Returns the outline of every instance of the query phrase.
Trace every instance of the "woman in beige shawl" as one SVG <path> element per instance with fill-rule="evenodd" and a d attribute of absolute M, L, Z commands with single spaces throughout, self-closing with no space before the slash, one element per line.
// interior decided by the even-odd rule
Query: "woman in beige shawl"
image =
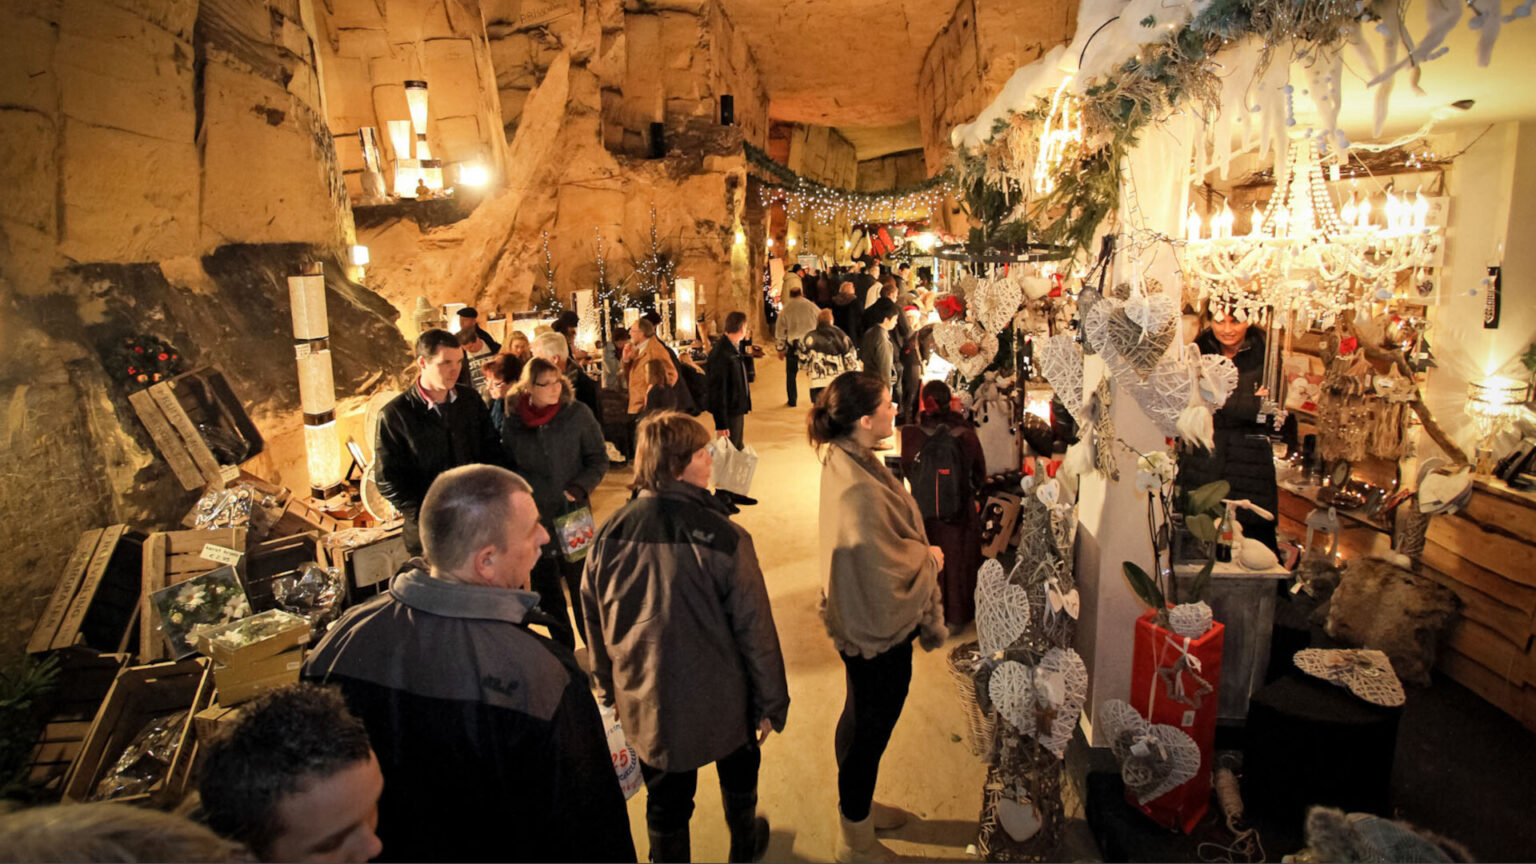
<path fill-rule="evenodd" d="M 839 375 L 819 396 L 807 420 L 809 439 L 823 454 L 820 496 L 820 566 L 829 576 L 822 601 L 822 617 L 846 667 L 847 697 L 836 731 L 840 824 L 835 861 L 896 861 L 895 854 L 876 839 L 874 831 L 898 828 L 910 817 L 905 810 L 873 802 L 879 763 L 904 704 L 912 673 L 912 640 L 920 635 L 925 651 L 938 647 L 946 638 L 937 575 L 942 566 L 942 551 L 928 543 L 918 506 L 899 481 L 872 452 L 875 443 L 892 435 L 896 411 L 886 383 L 860 371 Z"/>

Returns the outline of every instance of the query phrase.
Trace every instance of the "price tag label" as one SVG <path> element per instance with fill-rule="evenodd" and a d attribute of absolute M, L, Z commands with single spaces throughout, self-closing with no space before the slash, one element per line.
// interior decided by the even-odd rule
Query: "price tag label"
<path fill-rule="evenodd" d="M 311 343 L 305 342 L 295 345 L 295 353 L 296 359 L 303 359 L 309 356 L 312 352 Z"/>
<path fill-rule="evenodd" d="M 231 483 L 239 479 L 241 469 L 236 465 L 221 466 L 220 475 L 222 479 L 226 484 Z"/>
<path fill-rule="evenodd" d="M 234 565 L 238 563 L 242 556 L 241 552 L 225 547 L 214 544 L 205 544 L 200 553 L 200 557 L 224 565 Z"/>

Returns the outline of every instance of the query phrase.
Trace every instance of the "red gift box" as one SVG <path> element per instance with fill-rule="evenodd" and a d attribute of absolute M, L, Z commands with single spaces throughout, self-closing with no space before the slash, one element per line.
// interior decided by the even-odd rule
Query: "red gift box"
<path fill-rule="evenodd" d="M 1151 723 L 1173 726 L 1189 734 L 1200 750 L 1201 764 L 1194 777 L 1145 805 L 1138 804 L 1129 787 L 1125 799 L 1164 827 L 1189 833 L 1206 813 L 1210 800 L 1214 737 L 1217 722 L 1224 626 L 1214 622 L 1210 630 L 1196 640 L 1181 636 L 1154 623 L 1154 613 L 1149 611 L 1135 622 L 1130 704 Z"/>

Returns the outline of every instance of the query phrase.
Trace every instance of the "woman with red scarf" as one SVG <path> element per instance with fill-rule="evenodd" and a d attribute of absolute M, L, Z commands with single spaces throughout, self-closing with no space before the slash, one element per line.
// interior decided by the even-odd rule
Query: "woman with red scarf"
<path fill-rule="evenodd" d="M 502 429 L 502 441 L 513 468 L 530 484 L 539 515 L 551 538 L 531 574 L 531 589 L 540 595 L 540 605 L 565 627 L 552 635 L 556 640 L 574 648 L 562 583 L 570 591 L 572 603 L 578 602 L 583 560 L 568 561 L 553 520 L 589 505 L 589 498 L 608 470 L 608 458 L 600 425 L 587 405 L 574 400 L 571 387 L 554 363 L 536 356 L 525 364 L 520 380 L 508 397 Z M 583 621 L 579 613 L 575 616 L 576 628 L 585 639 Z"/>
<path fill-rule="evenodd" d="M 930 542 L 942 549 L 944 563 L 939 575 L 945 622 L 951 632 L 956 632 L 974 619 L 974 600 L 977 572 L 981 564 L 981 521 L 974 497 L 985 479 L 985 461 L 982 448 L 971 421 L 953 409 L 950 388 L 943 381 L 928 381 L 920 391 L 918 422 L 899 427 L 902 471 L 909 476 L 919 453 L 933 434 L 948 434 L 957 438 L 962 456 L 961 468 L 968 476 L 971 499 L 964 504 L 961 515 L 951 521 L 935 518 L 924 518 L 924 527 Z"/>

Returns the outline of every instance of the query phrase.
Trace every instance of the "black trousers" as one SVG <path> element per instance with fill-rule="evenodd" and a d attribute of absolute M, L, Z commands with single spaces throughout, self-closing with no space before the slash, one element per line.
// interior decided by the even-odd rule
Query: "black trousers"
<path fill-rule="evenodd" d="M 687 829 L 693 812 L 698 770 L 669 772 L 647 765 L 641 760 L 641 769 L 647 792 L 646 815 L 648 830 L 658 834 L 671 834 Z M 729 809 L 733 803 L 751 799 L 751 807 L 755 808 L 761 752 L 754 736 L 747 744 L 715 763 L 725 806 Z"/>
<path fill-rule="evenodd" d="M 728 431 L 731 443 L 738 449 L 744 448 L 744 415 L 727 415 L 724 422 L 724 427 Z M 716 421 L 717 431 L 721 425 L 720 420 L 717 416 Z"/>
<path fill-rule="evenodd" d="M 791 407 L 796 406 L 798 394 L 796 378 L 799 366 L 798 349 L 798 342 L 788 342 L 785 365 L 787 404 Z"/>
<path fill-rule="evenodd" d="M 551 555 L 546 553 L 540 556 L 530 575 L 530 589 L 540 595 L 540 607 L 552 617 L 561 627 L 551 627 L 551 638 L 574 650 L 575 642 L 571 624 L 573 618 L 575 623 L 575 632 L 580 633 L 585 642 L 584 622 L 580 607 L 579 590 L 584 561 L 568 562 L 562 554 Z M 569 612 L 565 595 L 567 589 L 570 595 Z"/>
<path fill-rule="evenodd" d="M 911 679 L 913 647 L 910 638 L 870 659 L 839 653 L 846 667 L 847 698 L 835 732 L 835 750 L 838 767 L 839 806 L 843 817 L 852 822 L 860 822 L 868 817 L 873 799 L 880 761 L 904 705 Z"/>
<path fill-rule="evenodd" d="M 813 387 L 809 389 L 809 397 L 813 405 L 817 400 L 825 387 Z"/>

